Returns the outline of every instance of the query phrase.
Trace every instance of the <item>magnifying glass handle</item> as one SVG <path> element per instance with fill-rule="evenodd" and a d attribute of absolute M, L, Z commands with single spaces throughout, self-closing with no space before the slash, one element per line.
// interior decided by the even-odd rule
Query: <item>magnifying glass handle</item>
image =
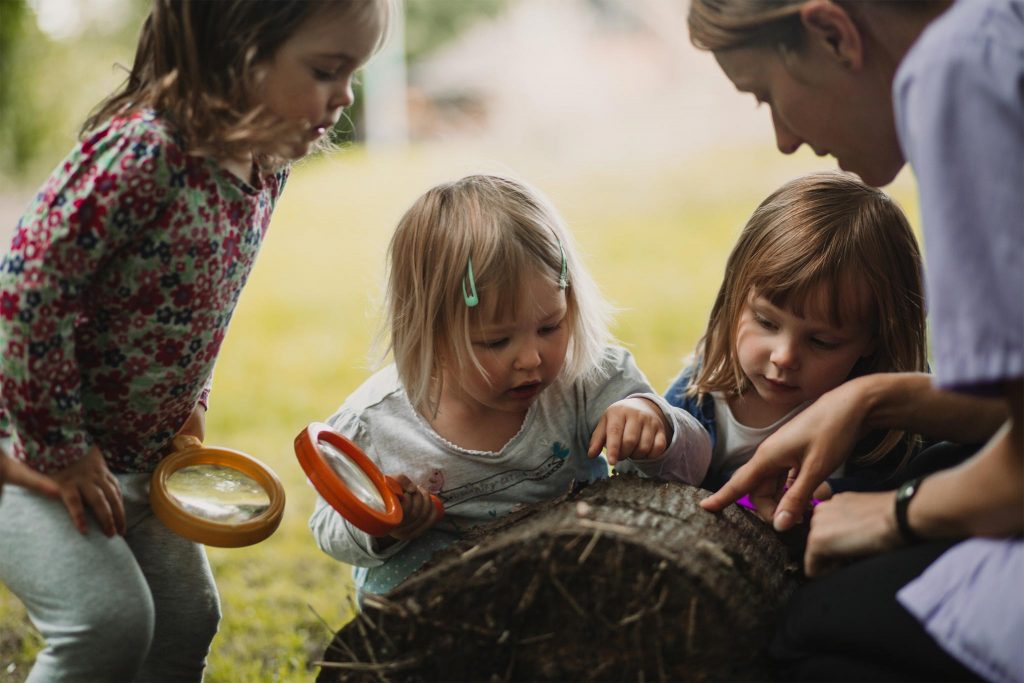
<path fill-rule="evenodd" d="M 397 496 L 400 497 L 405 493 L 402 487 L 394 478 L 385 475 L 385 480 L 389 489 Z M 443 519 L 445 513 L 442 501 L 436 496 L 436 495 L 431 494 L 430 498 L 438 514 L 437 522 Z"/>

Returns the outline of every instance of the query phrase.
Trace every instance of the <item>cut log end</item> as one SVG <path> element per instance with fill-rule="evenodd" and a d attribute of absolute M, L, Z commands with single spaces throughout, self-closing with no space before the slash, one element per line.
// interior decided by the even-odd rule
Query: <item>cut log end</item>
<path fill-rule="evenodd" d="M 613 477 L 557 501 L 538 504 L 474 532 L 386 596 L 368 596 L 359 615 L 339 632 L 325 653 L 318 681 L 362 680 L 485 681 L 542 680 L 598 681 L 603 680 L 764 680 L 771 677 L 766 651 L 778 610 L 798 584 L 799 570 L 786 546 L 769 527 L 747 511 L 735 507 L 715 516 L 697 505 L 708 492 L 689 486 L 633 477 Z"/>

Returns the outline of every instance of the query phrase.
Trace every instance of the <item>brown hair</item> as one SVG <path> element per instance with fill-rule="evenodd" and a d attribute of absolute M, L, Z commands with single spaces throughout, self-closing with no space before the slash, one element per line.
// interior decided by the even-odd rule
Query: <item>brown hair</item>
<path fill-rule="evenodd" d="M 700 367 L 687 393 L 699 397 L 714 390 L 737 396 L 751 387 L 735 354 L 737 327 L 744 305 L 753 290 L 775 305 L 802 314 L 814 294 L 823 288 L 833 324 L 842 324 L 843 315 L 854 315 L 872 328 L 874 343 L 872 353 L 856 365 L 851 376 L 880 372 L 927 372 L 927 348 L 921 260 L 917 242 L 901 209 L 887 194 L 860 181 L 855 175 L 836 171 L 813 173 L 788 182 L 765 199 L 750 217 L 728 259 L 725 278 L 715 300 L 706 331 L 697 348 Z M 902 434 L 894 431 L 869 457 L 879 457 L 893 447 Z M 857 285 L 867 293 L 851 307 L 845 299 Z"/>
<path fill-rule="evenodd" d="M 471 329 L 487 312 L 515 312 L 523 281 L 539 272 L 558 282 L 562 274 L 563 254 L 567 272 L 566 303 L 570 343 L 562 375 L 570 382 L 595 371 L 610 336 L 607 326 L 608 307 L 580 261 L 572 236 L 557 212 L 540 193 L 518 180 L 494 175 L 473 175 L 433 187 L 414 202 L 400 221 L 390 243 L 386 299 L 387 332 L 398 373 L 413 406 L 423 414 L 433 414 L 441 391 L 442 364 L 449 362 L 456 368 L 481 367 L 472 352 Z M 468 307 L 463 292 L 471 258 L 479 305 Z"/>
<path fill-rule="evenodd" d="M 700 50 L 717 51 L 740 47 L 770 46 L 792 51 L 798 50 L 803 46 L 804 32 L 800 11 L 808 0 L 691 0 L 688 21 L 691 42 Z M 934 0 L 872 0 L 872 2 L 836 2 L 849 12 L 852 19 L 857 20 L 858 5 L 868 4 L 901 12 L 935 12 L 944 5 Z"/>
<path fill-rule="evenodd" d="M 264 108 L 253 103 L 259 64 L 272 58 L 278 48 L 304 23 L 331 10 L 353 12 L 353 20 L 362 21 L 368 11 L 381 12 L 386 20 L 390 12 L 388 0 L 324 0 L 319 2 L 280 0 L 155 0 L 141 30 L 132 68 L 124 86 L 100 103 L 79 131 L 82 138 L 111 117 L 151 108 L 173 122 L 191 154 L 225 158 L 241 157 L 256 150 L 261 166 L 273 168 L 284 161 L 274 153 L 284 138 L 297 135 L 294 127 L 273 117 Z"/>

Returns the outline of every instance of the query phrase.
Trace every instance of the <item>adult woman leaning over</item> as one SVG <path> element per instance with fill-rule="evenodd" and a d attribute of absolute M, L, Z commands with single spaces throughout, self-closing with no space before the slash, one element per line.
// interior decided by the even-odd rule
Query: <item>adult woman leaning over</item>
<path fill-rule="evenodd" d="M 1022 429 L 1024 349 L 1024 0 L 851 2 L 819 0 L 692 0 L 689 22 L 693 43 L 712 52 L 733 85 L 770 106 L 779 150 L 791 154 L 804 143 L 875 185 L 887 185 L 908 161 L 918 181 L 935 375 L 868 375 L 829 392 L 762 444 L 753 459 L 703 505 L 717 511 L 748 492 L 777 529 L 787 529 L 802 518 L 814 489 L 845 460 L 859 434 L 868 429 L 901 428 L 930 437 L 986 444 L 961 465 L 908 481 L 896 491 L 841 494 L 815 507 L 804 561 L 808 576 L 825 576 L 806 585 L 793 600 L 772 647 L 786 678 L 868 680 L 1024 679 L 1024 436 Z M 1008 419 L 993 435 L 991 400 L 998 400 Z"/>

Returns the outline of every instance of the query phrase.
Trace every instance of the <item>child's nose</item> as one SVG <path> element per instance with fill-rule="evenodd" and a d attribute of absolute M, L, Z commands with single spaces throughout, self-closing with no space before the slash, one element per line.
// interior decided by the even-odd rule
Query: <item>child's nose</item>
<path fill-rule="evenodd" d="M 771 362 L 776 366 L 791 369 L 798 367 L 798 353 L 794 343 L 789 340 L 781 340 L 773 347 L 770 358 Z"/>
<path fill-rule="evenodd" d="M 330 105 L 331 110 L 340 109 L 344 109 L 350 107 L 354 102 L 354 94 L 352 88 L 352 78 L 347 78 L 339 84 L 332 94 Z"/>
<path fill-rule="evenodd" d="M 541 358 L 538 347 L 534 344 L 523 344 L 517 352 L 514 362 L 515 369 L 522 370 L 530 370 L 538 367 L 541 363 Z"/>

